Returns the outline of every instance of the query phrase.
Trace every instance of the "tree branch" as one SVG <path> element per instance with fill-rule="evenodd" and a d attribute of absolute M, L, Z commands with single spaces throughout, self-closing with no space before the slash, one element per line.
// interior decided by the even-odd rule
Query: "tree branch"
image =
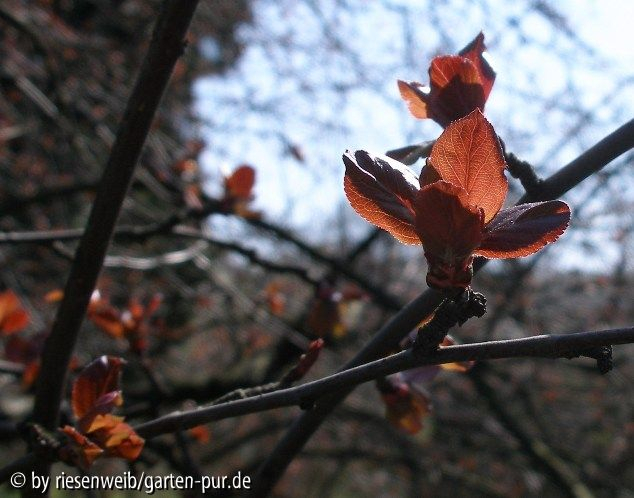
<path fill-rule="evenodd" d="M 164 4 L 156 24 L 146 58 L 126 108 L 87 223 L 85 232 L 82 237 L 65 288 L 64 297 L 57 312 L 55 321 L 43 351 L 41 373 L 38 379 L 33 416 L 33 421 L 51 430 L 58 424 L 59 410 L 64 393 L 69 363 L 94 285 L 99 274 L 118 215 L 132 179 L 137 161 L 176 60 L 182 53 L 185 44 L 184 38 L 198 0 L 168 0 Z"/>
<path fill-rule="evenodd" d="M 270 271 L 295 275 L 315 288 L 320 282 L 311 276 L 306 268 L 269 261 L 261 258 L 255 250 L 243 246 L 235 242 L 219 240 L 197 229 L 187 226 L 175 224 L 190 218 L 200 218 L 217 211 L 213 204 L 209 209 L 184 212 L 173 216 L 162 222 L 143 226 L 121 226 L 116 228 L 113 233 L 114 239 L 126 239 L 143 240 L 156 235 L 185 238 L 203 241 L 218 248 L 235 252 L 245 257 L 252 263 Z M 0 232 L 0 244 L 48 244 L 58 242 L 71 241 L 79 239 L 85 234 L 84 230 L 78 228 L 40 231 L 28 231 Z M 154 268 L 161 264 L 168 264 L 167 260 L 159 256 L 155 264 L 147 257 L 133 265 L 133 258 L 129 258 L 128 266 L 141 270 Z M 104 266 L 126 266 L 126 257 L 105 256 Z M 64 256 L 68 256 L 66 251 L 62 251 Z M 175 262 L 183 262 L 179 258 Z"/>
<path fill-rule="evenodd" d="M 135 431 L 144 438 L 151 438 L 163 434 L 190 428 L 213 421 L 288 406 L 309 406 L 321 397 L 331 393 L 343 390 L 347 391 L 356 385 L 398 372 L 422 366 L 467 361 L 479 361 L 495 359 L 528 357 L 549 358 L 571 358 L 585 355 L 586 352 L 598 347 L 634 342 L 634 327 L 627 328 L 553 335 L 542 335 L 525 338 L 458 345 L 444 347 L 432 352 L 424 352 L 411 349 L 328 376 L 293 388 L 283 389 L 225 403 L 202 407 L 192 411 L 173 413 L 135 427 Z"/>

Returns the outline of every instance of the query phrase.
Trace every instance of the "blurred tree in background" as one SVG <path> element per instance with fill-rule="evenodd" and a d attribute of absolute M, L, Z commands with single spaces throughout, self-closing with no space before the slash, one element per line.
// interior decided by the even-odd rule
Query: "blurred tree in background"
<path fill-rule="evenodd" d="M 124 357 L 124 413 L 131 424 L 208 402 L 234 390 L 280 380 L 316 337 L 327 343 L 308 377 L 316 378 L 336 371 L 366 343 L 381 324 L 424 289 L 426 265 L 420 248 L 404 247 L 352 214 L 343 195 L 341 155 L 345 149 L 367 148 L 378 153 L 438 137 L 438 124 L 413 120 L 398 95 L 396 79 L 427 81 L 427 67 L 434 54 L 456 52 L 482 29 L 498 76 L 486 110 L 507 150 L 532 163 L 540 177 L 549 176 L 633 116 L 634 95 L 630 32 L 621 32 L 622 4 L 522 1 L 510 6 L 496 0 L 427 2 L 322 0 L 201 0 L 183 57 L 178 61 L 147 140 L 111 246 L 75 352 L 75 369 L 103 353 Z M 361 385 L 326 421 L 275 488 L 274 496 L 629 496 L 634 493 L 632 345 L 615 349 L 613 372 L 600 377 L 592 360 L 505 360 L 477 364 L 467 372 L 443 371 L 426 384 L 418 416 L 423 429 L 412 435 L 386 420 L 386 385 Z M 0 325 L 5 353 L 0 376 L 0 444 L 7 463 L 25 451 L 17 424 L 31 413 L 37 359 L 71 265 L 78 234 L 43 237 L 55 230 L 82 229 L 127 100 L 146 51 L 159 6 L 158 0 L 6 0 L 0 4 L 0 290 L 14 291 L 30 320 L 26 326 Z M 574 211 L 571 227 L 560 243 L 530 258 L 489 264 L 474 278 L 474 288 L 488 296 L 489 313 L 451 332 L 460 343 L 632 326 L 634 314 L 628 289 L 632 283 L 634 177 L 631 150 L 564 196 Z M 254 474 L 300 410 L 285 409 L 230 419 L 149 440 L 135 467 L 157 476 L 173 471 L 188 475 Z M 128 467 L 124 461 L 102 460 L 93 471 L 119 474 Z M 524 192 L 519 181 L 508 179 L 513 202 Z M 231 175 L 253 167 L 256 183 Z M 72 414 L 66 405 L 61 418 L 67 424 Z"/>

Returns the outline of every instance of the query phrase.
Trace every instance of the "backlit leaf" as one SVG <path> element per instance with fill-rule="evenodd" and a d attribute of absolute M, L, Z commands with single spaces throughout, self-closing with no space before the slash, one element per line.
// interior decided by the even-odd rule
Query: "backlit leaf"
<path fill-rule="evenodd" d="M 246 199 L 251 197 L 252 190 L 255 182 L 255 169 L 247 165 L 242 165 L 237 168 L 227 177 L 225 177 L 224 183 L 227 197 L 240 198 Z"/>
<path fill-rule="evenodd" d="M 8 290 L 0 293 L 0 334 L 5 335 L 9 335 L 19 331 L 27 326 L 29 322 L 29 315 L 22 307 L 18 297 L 12 290 Z"/>
<path fill-rule="evenodd" d="M 368 221 L 387 231 L 400 241 L 409 244 L 420 244 L 419 240 L 414 229 L 414 216 L 412 203 L 418 189 L 418 183 L 415 175 L 409 168 L 399 162 L 385 156 L 372 156 L 365 151 L 356 151 L 353 155 L 350 151 L 344 154 L 343 159 L 346 169 L 344 180 L 344 190 L 351 205 L 359 215 Z"/>
<path fill-rule="evenodd" d="M 416 82 L 406 82 L 398 79 L 397 83 L 401 97 L 406 103 L 411 114 L 418 119 L 432 118 L 429 114 L 428 106 L 427 102 L 430 96 L 429 93 L 430 89 Z"/>
<path fill-rule="evenodd" d="M 417 389 L 391 376 L 386 379 L 387 385 L 380 387 L 382 400 L 385 404 L 385 415 L 387 420 L 395 427 L 410 434 L 416 434 L 423 428 L 423 419 L 427 417 L 431 412 L 431 404 L 427 396 Z"/>
<path fill-rule="evenodd" d="M 68 425 L 59 430 L 67 436 L 69 443 L 60 449 L 60 456 L 63 461 L 75 465 L 84 470 L 88 470 L 92 465 L 96 459 L 103 455 L 104 450 L 85 436 L 72 427 Z"/>
<path fill-rule="evenodd" d="M 534 253 L 547 244 L 555 241 L 565 230 L 569 223 L 570 217 L 570 210 L 567 204 L 562 201 L 550 201 L 528 204 L 523 204 L 502 210 L 485 228 L 482 243 L 474 254 L 490 258 L 510 258 L 527 256 Z"/>
<path fill-rule="evenodd" d="M 84 368 L 74 383 L 72 391 L 72 406 L 74 414 L 77 419 L 81 419 L 93 409 L 99 399 L 106 394 L 118 391 L 119 379 L 121 368 L 123 364 L 123 359 L 103 355 Z"/>
<path fill-rule="evenodd" d="M 463 117 L 476 109 L 483 110 L 486 101 L 477 70 L 472 62 L 462 57 L 456 56 L 444 56 L 434 58 L 429 70 L 430 76 L 431 93 L 429 101 L 428 115 L 444 127 L 448 126 L 451 122 Z"/>
<path fill-rule="evenodd" d="M 492 219 L 502 206 L 506 197 L 508 186 L 504 173 L 506 165 L 498 138 L 493 128 L 479 110 L 475 110 L 467 116 L 449 125 L 437 140 L 432 149 L 429 162 L 442 179 L 465 190 L 468 195 L 468 203 L 482 208 L 485 215 L 485 223 Z"/>
<path fill-rule="evenodd" d="M 137 435 L 131 426 L 122 422 L 111 430 L 109 439 L 106 442 L 107 455 L 110 456 L 123 458 L 130 461 L 136 460 L 142 451 L 144 446 L 144 439 Z"/>
<path fill-rule="evenodd" d="M 416 200 L 416 230 L 423 243 L 426 255 L 432 255 L 446 263 L 451 264 L 470 256 L 472 252 L 480 243 L 482 227 L 482 215 L 479 209 L 467 203 L 468 199 L 466 191 L 461 188 L 444 181 L 439 181 L 423 188 L 418 194 Z"/>
<path fill-rule="evenodd" d="M 124 458 L 130 460 L 134 460 L 138 457 L 142 450 L 144 445 L 144 440 L 138 436 L 134 430 L 129 424 L 125 423 L 123 417 L 119 417 L 109 414 L 97 415 L 91 425 L 85 432 L 92 440 L 105 450 L 105 456 Z"/>
<path fill-rule="evenodd" d="M 485 101 L 489 95 L 495 80 L 496 74 L 486 58 L 486 47 L 484 43 L 484 35 L 481 31 L 470 43 L 459 52 L 460 55 L 469 59 L 475 66 L 478 72 L 480 80 L 484 93 Z"/>
<path fill-rule="evenodd" d="M 205 444 L 210 442 L 211 438 L 211 432 L 207 426 L 203 425 L 198 425 L 188 430 L 189 435 L 193 437 L 198 443 Z"/>

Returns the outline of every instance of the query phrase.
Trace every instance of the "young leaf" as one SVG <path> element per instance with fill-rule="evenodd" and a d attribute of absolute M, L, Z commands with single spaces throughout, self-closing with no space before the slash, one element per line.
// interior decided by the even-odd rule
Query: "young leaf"
<path fill-rule="evenodd" d="M 72 406 L 74 415 L 77 419 L 81 419 L 93 409 L 99 399 L 103 396 L 110 393 L 119 391 L 118 386 L 121 367 L 124 363 L 122 359 L 108 356 L 102 356 L 85 367 L 76 380 L 73 385 L 72 394 Z"/>
<path fill-rule="evenodd" d="M 472 41 L 459 52 L 460 55 L 469 59 L 475 66 L 478 72 L 480 80 L 484 93 L 485 100 L 487 100 L 495 80 L 496 74 L 492 67 L 486 59 L 485 55 L 486 51 L 486 47 L 484 43 L 484 35 L 481 31 Z"/>
<path fill-rule="evenodd" d="M 299 360 L 295 366 L 284 376 L 284 381 L 290 384 L 302 379 L 306 375 L 318 358 L 325 343 L 323 339 L 319 338 L 311 342 L 307 351 L 301 355 Z"/>
<path fill-rule="evenodd" d="M 569 223 L 570 217 L 570 210 L 567 204 L 561 201 L 550 201 L 537 203 L 523 204 L 502 210 L 485 228 L 482 242 L 474 254 L 490 258 L 510 258 L 527 256 L 536 252 L 547 244 L 555 241 L 565 230 Z"/>
<path fill-rule="evenodd" d="M 468 195 L 468 203 L 482 208 L 485 215 L 485 223 L 492 219 L 502 206 L 506 197 L 508 186 L 504 173 L 506 165 L 498 138 L 492 126 L 478 109 L 448 126 L 435 143 L 428 162 L 443 180 L 464 189 Z"/>
<path fill-rule="evenodd" d="M 228 197 L 246 199 L 250 198 L 255 181 L 255 171 L 253 167 L 246 165 L 242 165 L 237 168 L 224 180 L 226 195 Z"/>
<path fill-rule="evenodd" d="M 12 290 L 8 290 L 0 293 L 0 334 L 6 336 L 14 333 L 26 327 L 29 322 L 29 317 L 27 312 L 22 307 L 18 297 Z"/>
<path fill-rule="evenodd" d="M 97 458 L 103 455 L 104 450 L 78 431 L 73 427 L 67 425 L 59 430 L 66 435 L 70 442 L 60 449 L 60 457 L 62 461 L 76 466 L 85 471 L 89 469 Z"/>
<path fill-rule="evenodd" d="M 476 109 L 483 110 L 486 100 L 483 89 L 480 83 L 479 75 L 476 67 L 470 60 L 457 56 L 443 56 L 434 58 L 431 64 L 429 72 L 430 77 L 431 93 L 429 103 L 431 117 L 444 127 L 448 126 L 451 122 L 463 117 Z"/>
<path fill-rule="evenodd" d="M 394 426 L 410 434 L 416 434 L 422 429 L 423 425 L 422 420 L 428 416 L 431 412 L 431 403 L 427 396 L 419 390 L 403 382 L 397 377 L 388 377 L 385 384 L 379 388 L 381 392 L 381 397 L 385 404 L 385 415 L 387 420 Z"/>
<path fill-rule="evenodd" d="M 121 457 L 130 460 L 135 460 L 142 450 L 144 444 L 144 440 L 138 436 L 132 427 L 123 421 L 123 417 L 119 417 L 109 414 L 98 415 L 94 420 L 91 426 L 86 432 L 92 440 L 98 443 L 106 452 L 105 456 Z"/>
<path fill-rule="evenodd" d="M 466 191 L 461 188 L 444 181 L 439 181 L 425 187 L 418 193 L 415 206 L 416 212 L 416 230 L 423 243 L 426 255 L 431 255 L 445 263 L 452 264 L 470 256 L 472 252 L 480 244 L 482 228 L 482 217 L 481 210 L 467 203 L 468 198 Z"/>
<path fill-rule="evenodd" d="M 387 231 L 400 241 L 407 244 L 420 244 L 414 228 L 414 216 L 412 202 L 418 189 L 416 177 L 411 170 L 397 161 L 384 156 L 372 156 L 365 151 L 357 151 L 353 154 L 348 151 L 342 156 L 346 169 L 344 180 L 344 189 L 349 202 L 358 214 L 368 221 Z"/>
<path fill-rule="evenodd" d="M 417 82 L 408 82 L 397 79 L 397 83 L 401 97 L 406 103 L 411 114 L 418 119 L 433 118 L 429 114 L 428 104 L 427 103 L 430 96 L 430 89 Z"/>

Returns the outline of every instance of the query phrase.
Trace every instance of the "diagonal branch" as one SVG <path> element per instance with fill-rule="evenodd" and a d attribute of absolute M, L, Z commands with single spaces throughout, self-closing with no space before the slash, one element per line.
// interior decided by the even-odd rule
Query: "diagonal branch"
<path fill-rule="evenodd" d="M 72 354 L 91 294 L 104 260 L 107 248 L 123 202 L 132 179 L 137 161 L 150 128 L 154 115 L 167 84 L 175 62 L 182 53 L 185 45 L 184 39 L 198 0 L 167 0 L 164 4 L 156 24 L 146 58 L 126 108 L 95 199 L 85 230 L 78 247 L 64 291 L 64 295 L 42 355 L 41 374 L 38 379 L 33 416 L 33 421 L 50 430 L 57 425 L 60 407 L 65 388 L 69 361 Z"/>
<path fill-rule="evenodd" d="M 565 334 L 543 335 L 517 339 L 492 341 L 443 347 L 434 351 L 423 351 L 413 348 L 295 387 L 268 392 L 260 392 L 256 395 L 183 412 L 176 412 L 139 425 L 134 429 L 141 437 L 150 438 L 163 434 L 190 428 L 213 421 L 288 406 L 311 406 L 318 398 L 343 390 L 347 391 L 359 384 L 398 372 L 422 366 L 457 362 L 526 357 L 549 358 L 571 358 L 582 356 L 598 347 L 634 342 L 634 327 L 626 328 Z"/>

